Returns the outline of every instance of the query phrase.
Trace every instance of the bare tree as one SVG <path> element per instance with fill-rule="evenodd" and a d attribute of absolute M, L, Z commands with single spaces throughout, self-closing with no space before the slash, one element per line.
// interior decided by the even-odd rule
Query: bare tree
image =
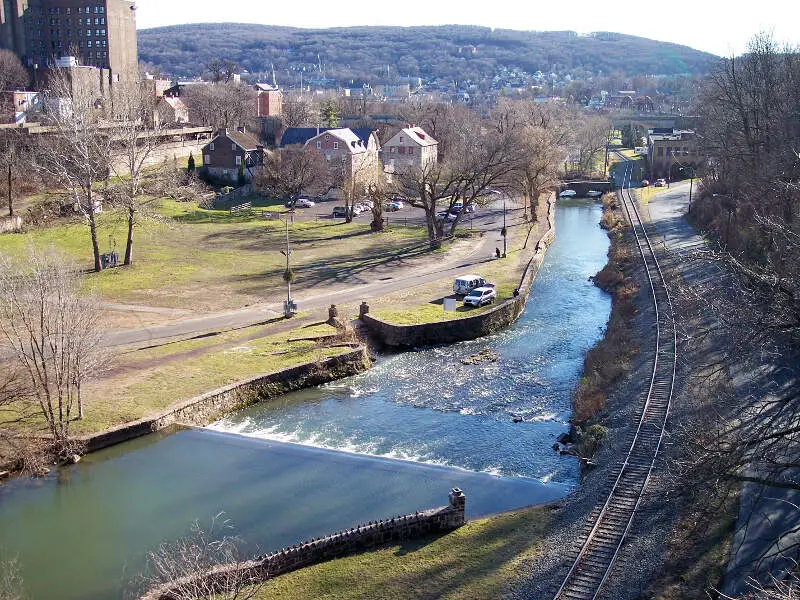
<path fill-rule="evenodd" d="M 537 212 L 539 198 L 544 191 L 555 186 L 559 179 L 559 169 L 571 137 L 571 133 L 566 116 L 559 107 L 541 106 L 529 101 L 505 101 L 498 104 L 493 115 L 496 129 L 500 133 L 514 136 L 516 140 L 516 149 L 519 154 L 517 163 L 518 167 L 512 177 L 514 184 L 529 206 L 532 219 L 535 223 L 538 218 Z"/>
<path fill-rule="evenodd" d="M 314 124 L 318 118 L 318 114 L 314 109 L 310 100 L 302 98 L 288 96 L 283 99 L 282 106 L 282 119 L 286 127 L 295 127 Z"/>
<path fill-rule="evenodd" d="M 314 149 L 299 145 L 285 147 L 280 153 L 275 153 L 270 156 L 262 169 L 258 170 L 254 176 L 253 183 L 256 188 L 268 194 L 289 200 L 293 209 L 298 198 L 305 194 L 316 196 L 323 195 L 334 187 L 335 183 L 331 179 L 331 175 L 325 158 Z"/>
<path fill-rule="evenodd" d="M 108 131 L 104 129 L 103 98 L 98 98 L 91 87 L 72 77 L 68 69 L 52 69 L 49 78 L 49 84 L 45 94 L 48 116 L 54 130 L 52 134 L 42 137 L 37 158 L 37 167 L 52 179 L 59 181 L 71 193 L 75 208 L 86 218 L 89 227 L 94 260 L 94 270 L 99 272 L 102 268 L 98 239 L 96 219 L 100 206 L 94 190 L 94 184 L 107 178 L 109 173 L 112 142 Z"/>
<path fill-rule="evenodd" d="M 24 265 L 0 253 L 0 333 L 9 347 L 14 369 L 18 376 L 13 384 L 22 387 L 16 393 L 23 401 L 32 403 L 46 423 L 52 438 L 54 451 L 61 456 L 71 451 L 70 422 L 74 417 L 83 418 L 82 385 L 99 367 L 103 360 L 98 301 L 93 297 L 80 293 L 80 277 L 75 267 L 56 257 L 55 253 L 29 248 Z"/>
<path fill-rule="evenodd" d="M 608 132 L 612 123 L 608 118 L 598 115 L 588 115 L 582 114 L 576 121 L 574 137 L 574 146 L 577 156 L 579 169 L 586 174 L 592 173 L 596 164 L 598 157 L 604 153 L 608 138 Z"/>
<path fill-rule="evenodd" d="M 158 145 L 158 137 L 160 126 L 157 121 L 151 123 L 149 118 L 153 109 L 153 100 L 143 87 L 136 82 L 119 88 L 116 95 L 115 108 L 118 112 L 120 119 L 114 122 L 110 133 L 112 137 L 114 158 L 109 165 L 121 182 L 123 204 L 127 212 L 127 236 L 124 260 L 124 265 L 131 265 L 133 260 L 134 231 L 137 215 L 142 205 L 142 178 L 145 166 Z"/>
<path fill-rule="evenodd" d="M 452 140 L 450 146 L 450 158 L 440 163 L 431 162 L 417 169 L 398 175 L 395 196 L 412 205 L 424 209 L 430 248 L 435 249 L 440 248 L 444 237 L 454 233 L 468 205 L 482 203 L 492 191 L 509 187 L 512 174 L 518 168 L 519 154 L 515 147 L 514 136 L 490 130 L 481 134 L 479 129 Z M 461 208 L 453 221 L 439 218 L 438 211 L 443 208 L 450 214 L 460 202 Z"/>
<path fill-rule="evenodd" d="M 218 129 L 247 126 L 255 116 L 256 100 L 255 91 L 246 85 L 230 83 L 219 83 L 210 85 L 196 85 L 188 86 L 182 97 L 188 106 L 192 116 L 192 120 Z"/>
<path fill-rule="evenodd" d="M 29 75 L 17 56 L 9 50 L 4 49 L 0 49 L 0 90 L 12 90 L 27 87 L 29 82 Z"/>
<path fill-rule="evenodd" d="M 5 198 L 7 205 L 9 218 L 14 216 L 14 206 L 15 188 L 24 176 L 26 181 L 30 180 L 29 172 L 23 176 L 19 171 L 31 165 L 31 151 L 30 144 L 21 130 L 14 128 L 0 131 L 0 167 L 3 172 L 2 184 L 5 188 Z"/>
<path fill-rule="evenodd" d="M 144 587 L 147 591 L 141 598 L 148 600 L 161 600 L 165 598 L 172 600 L 245 600 L 255 597 L 260 591 L 267 574 L 257 568 L 254 561 L 248 561 L 244 556 L 241 539 L 231 535 L 233 525 L 220 514 L 213 519 L 207 532 L 197 521 L 192 525 L 189 534 L 172 543 L 165 543 L 148 555 L 147 572 L 142 576 Z"/>

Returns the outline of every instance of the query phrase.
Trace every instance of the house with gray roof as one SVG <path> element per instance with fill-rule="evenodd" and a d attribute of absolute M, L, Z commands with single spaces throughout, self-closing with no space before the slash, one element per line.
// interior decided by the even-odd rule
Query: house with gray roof
<path fill-rule="evenodd" d="M 223 129 L 218 131 L 214 138 L 202 148 L 203 168 L 214 177 L 229 180 L 233 182 L 237 180 L 240 172 L 243 172 L 245 180 L 250 181 L 256 168 L 264 164 L 265 156 L 265 150 L 256 136 L 248 132 L 243 127 L 236 130 Z"/>

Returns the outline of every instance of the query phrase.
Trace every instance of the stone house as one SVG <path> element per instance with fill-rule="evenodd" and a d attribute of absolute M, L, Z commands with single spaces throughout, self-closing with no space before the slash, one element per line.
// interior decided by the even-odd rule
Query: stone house
<path fill-rule="evenodd" d="M 435 164 L 438 159 L 438 142 L 430 136 L 420 127 L 410 126 L 399 131 L 382 146 L 381 155 L 385 172 L 391 174 L 408 173 L 421 170 L 431 164 Z"/>
<path fill-rule="evenodd" d="M 683 168 L 690 167 L 697 168 L 699 160 L 697 150 L 696 136 L 694 130 L 681 130 L 670 128 L 656 128 L 648 130 L 648 154 L 652 178 L 662 178 L 679 179 L 688 175 L 679 171 Z"/>
<path fill-rule="evenodd" d="M 251 181 L 255 168 L 264 164 L 265 150 L 256 137 L 242 128 L 235 130 L 222 129 L 202 148 L 203 168 L 207 173 L 215 177 L 232 181 L 236 181 L 242 167 L 246 181 Z"/>
<path fill-rule="evenodd" d="M 379 163 L 379 157 L 380 147 L 377 134 L 374 130 L 366 129 L 353 130 L 347 128 L 327 129 L 305 142 L 306 147 L 312 148 L 324 156 L 328 163 L 334 178 L 342 182 L 349 181 L 358 185 L 365 186 L 376 180 L 380 172 Z"/>
<path fill-rule="evenodd" d="M 154 117 L 154 121 L 160 124 L 169 125 L 185 123 L 189 123 L 189 110 L 185 103 L 178 97 L 162 97 L 157 103 L 155 107 Z"/>

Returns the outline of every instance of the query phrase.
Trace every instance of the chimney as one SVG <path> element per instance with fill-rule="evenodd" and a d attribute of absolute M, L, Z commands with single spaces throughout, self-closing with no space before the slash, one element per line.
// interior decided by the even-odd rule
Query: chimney
<path fill-rule="evenodd" d="M 236 130 L 240 133 L 246 133 L 246 127 L 244 126 L 237 126 Z"/>

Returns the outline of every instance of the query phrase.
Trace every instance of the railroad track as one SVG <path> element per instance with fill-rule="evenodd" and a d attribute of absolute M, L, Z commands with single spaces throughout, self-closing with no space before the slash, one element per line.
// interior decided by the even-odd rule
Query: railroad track
<path fill-rule="evenodd" d="M 656 341 L 653 356 L 653 370 L 647 393 L 643 394 L 640 420 L 624 461 L 615 471 L 616 479 L 604 505 L 591 513 L 586 527 L 588 531 L 579 550 L 575 552 L 573 564 L 555 595 L 555 600 L 593 600 L 600 597 L 603 587 L 613 570 L 643 497 L 664 438 L 665 429 L 670 411 L 675 380 L 677 356 L 676 333 L 669 291 L 646 228 L 630 191 L 632 164 L 627 162 L 624 183 L 619 193 L 624 208 L 633 227 L 641 257 L 645 265 L 650 284 L 655 311 Z"/>

